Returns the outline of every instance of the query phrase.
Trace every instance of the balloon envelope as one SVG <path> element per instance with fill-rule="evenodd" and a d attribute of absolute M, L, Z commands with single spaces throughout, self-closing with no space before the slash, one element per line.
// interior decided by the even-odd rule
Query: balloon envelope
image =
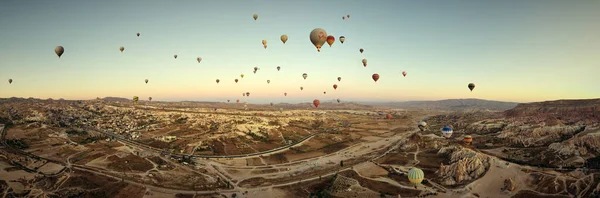
<path fill-rule="evenodd" d="M 338 81 L 342 81 L 340 80 L 343 78 L 339 77 L 337 79 Z"/>
<path fill-rule="evenodd" d="M 318 107 L 320 103 L 321 102 L 317 99 L 316 99 L 314 101 L 313 99 L 313 104 L 317 109 Z"/>
<path fill-rule="evenodd" d="M 443 133 L 444 137 L 449 138 L 452 136 L 453 132 L 452 128 L 448 126 L 444 126 L 442 129 L 442 135 Z"/>
<path fill-rule="evenodd" d="M 343 44 L 345 40 L 345 36 L 340 36 L 339 39 L 339 41 Z"/>
<path fill-rule="evenodd" d="M 202 59 L 201 57 L 197 57 L 197 62 L 200 63 Z"/>
<path fill-rule="evenodd" d="M 335 40 L 335 37 L 331 35 L 330 35 L 328 36 L 327 37 L 327 43 L 331 46 L 329 47 L 333 46 L 331 45 L 334 44 Z"/>
<path fill-rule="evenodd" d="M 281 35 L 280 40 L 281 38 L 281 41 L 285 44 L 287 42 L 288 38 L 288 36 L 286 35 Z"/>
<path fill-rule="evenodd" d="M 402 74 L 404 77 L 408 74 L 407 73 L 406 71 L 403 71 Z"/>
<path fill-rule="evenodd" d="M 339 85 L 335 84 L 333 86 L 334 90 L 336 90 L 338 86 Z"/>
<path fill-rule="evenodd" d="M 412 168 L 408 173 L 408 177 L 409 181 L 415 185 L 419 184 L 423 181 L 424 177 L 424 172 L 420 169 L 416 168 Z"/>
<path fill-rule="evenodd" d="M 373 73 L 372 78 L 376 83 L 380 77 L 379 74 L 374 74 Z"/>
<path fill-rule="evenodd" d="M 253 14 L 253 19 L 256 20 L 257 20 L 258 16 L 258 14 Z"/>
<path fill-rule="evenodd" d="M 470 83 L 469 82 L 468 87 L 471 91 L 475 88 L 475 84 L 474 83 Z"/>
<path fill-rule="evenodd" d="M 361 53 L 365 52 L 364 51 L 364 49 L 360 48 L 359 51 Z"/>
<path fill-rule="evenodd" d="M 8 80 L 9 84 L 10 84 L 14 81 L 11 79 Z"/>
<path fill-rule="evenodd" d="M 125 48 L 122 46 L 120 48 L 120 52 L 123 52 Z"/>
<path fill-rule="evenodd" d="M 59 58 L 62 56 L 64 52 L 64 48 L 61 46 L 56 46 L 54 50 L 56 54 Z"/>
<path fill-rule="evenodd" d="M 305 73 L 301 76 L 305 79 L 307 78 L 307 73 Z"/>
<path fill-rule="evenodd" d="M 312 30 L 309 36 L 311 42 L 317 49 L 320 53 L 320 50 L 323 45 L 327 40 L 327 33 L 324 29 L 320 28 L 316 28 Z"/>

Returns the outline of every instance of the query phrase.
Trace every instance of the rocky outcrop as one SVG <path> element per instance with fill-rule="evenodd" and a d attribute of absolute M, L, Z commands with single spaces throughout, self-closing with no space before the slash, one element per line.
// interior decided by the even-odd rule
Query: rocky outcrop
<path fill-rule="evenodd" d="M 450 158 L 450 165 L 445 165 L 441 164 L 438 173 L 441 179 L 441 184 L 446 185 L 452 185 L 463 184 L 467 182 L 478 178 L 482 176 L 489 168 L 490 164 L 489 162 L 490 158 L 487 156 L 482 154 L 460 146 L 452 145 L 454 146 L 444 147 L 438 151 L 438 155 L 445 156 Z"/>
<path fill-rule="evenodd" d="M 558 120 L 566 124 L 572 124 L 576 123 L 585 124 L 592 124 L 597 123 L 600 118 L 600 99 L 591 99 L 587 100 L 562 100 L 541 102 L 522 104 L 518 105 L 514 108 L 503 113 L 510 118 L 518 117 L 522 118 L 526 117 L 530 117 L 530 122 L 541 122 L 548 119 L 552 122 L 556 122 Z"/>
<path fill-rule="evenodd" d="M 545 146 L 550 144 L 554 142 L 559 142 L 567 139 L 574 136 L 576 134 L 585 130 L 585 126 L 552 126 L 548 127 L 530 126 L 508 126 L 496 137 L 505 139 L 513 145 L 511 146 L 526 147 L 530 147 Z"/>
<path fill-rule="evenodd" d="M 508 178 L 504 180 L 504 185 L 503 190 L 512 191 L 514 191 L 516 189 L 516 185 L 515 181 L 511 178 Z"/>

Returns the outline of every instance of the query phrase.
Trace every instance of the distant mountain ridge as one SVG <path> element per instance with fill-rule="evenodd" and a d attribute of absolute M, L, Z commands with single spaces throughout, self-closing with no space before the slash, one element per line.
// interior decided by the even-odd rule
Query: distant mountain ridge
<path fill-rule="evenodd" d="M 361 104 L 366 104 L 376 106 L 383 106 L 395 108 L 412 109 L 442 110 L 463 111 L 482 110 L 499 111 L 503 111 L 511 109 L 517 106 L 520 103 L 512 102 L 508 102 L 487 100 L 470 98 L 468 99 L 450 99 L 434 101 L 417 101 L 395 102 L 361 102 Z"/>

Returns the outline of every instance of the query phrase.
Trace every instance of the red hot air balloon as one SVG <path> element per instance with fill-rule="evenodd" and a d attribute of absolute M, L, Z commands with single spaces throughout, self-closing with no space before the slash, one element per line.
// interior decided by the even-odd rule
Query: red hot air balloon
<path fill-rule="evenodd" d="M 386 117 L 387 119 L 391 119 L 392 117 L 392 115 L 391 114 L 387 114 Z"/>
<path fill-rule="evenodd" d="M 228 104 L 230 101 L 231 100 L 227 100 Z"/>
<path fill-rule="evenodd" d="M 403 71 L 402 74 L 404 77 L 408 74 L 407 73 L 406 71 Z"/>
<path fill-rule="evenodd" d="M 327 42 L 330 46 L 330 48 L 335 41 L 335 37 L 331 35 L 330 35 L 328 36 L 327 37 L 327 41 L 326 39 Z"/>
<path fill-rule="evenodd" d="M 235 101 L 238 103 L 241 101 L 238 99 Z"/>
<path fill-rule="evenodd" d="M 320 103 L 321 102 L 317 99 L 315 99 L 314 101 L 313 99 L 313 103 L 316 108 L 318 108 L 318 107 Z"/>
<path fill-rule="evenodd" d="M 334 90 L 336 90 L 338 86 L 339 85 L 335 84 L 333 86 Z"/>
<path fill-rule="evenodd" d="M 372 78 L 376 83 L 380 77 L 378 73 L 377 75 L 376 73 L 372 75 Z"/>
<path fill-rule="evenodd" d="M 237 83 L 238 83 L 238 79 L 233 80 Z"/>

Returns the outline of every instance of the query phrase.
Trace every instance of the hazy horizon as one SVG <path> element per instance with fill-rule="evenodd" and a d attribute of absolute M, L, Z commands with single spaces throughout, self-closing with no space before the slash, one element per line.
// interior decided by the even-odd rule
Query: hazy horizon
<path fill-rule="evenodd" d="M 0 98 L 24 97 L 82 100 L 108 96 L 128 98 L 139 96 L 142 101 L 150 96 L 157 101 L 221 101 L 238 99 L 252 103 L 294 103 L 309 102 L 314 99 L 352 101 L 390 102 L 477 98 L 488 100 L 512 102 L 530 102 L 565 99 L 584 99 L 599 98 L 600 48 L 600 1 L 576 2 L 553 0 L 544 1 L 426 2 L 413 1 L 343 2 L 300 1 L 296 2 L 269 1 L 211 2 L 190 1 L 166 2 L 153 0 L 147 1 L 44 1 L 40 0 L 24 1 L 8 0 L 0 2 L 0 74 Z M 313 28 L 322 28 L 337 38 L 332 47 L 326 46 L 318 53 L 308 38 Z M 53 52 L 57 45 L 63 45 L 66 53 L 59 59 Z M 279 38 L 284 33 L 290 37 L 284 45 Z M 376 72 L 382 77 L 375 83 L 370 77 Z M 471 81 L 476 87 L 472 92 L 466 87 Z M 345 44 L 339 43 L 338 36 L 346 36 Z M 262 39 L 268 40 L 268 48 L 263 50 Z M 363 67 L 361 61 L 365 57 L 369 66 Z M 253 67 L 262 68 L 255 74 L 251 73 Z M 302 80 L 301 73 L 308 73 L 308 79 Z M 251 92 L 250 97 L 242 97 L 243 92 Z M 260 15 L 256 21 L 251 18 L 254 13 Z M 352 16 L 344 21 L 341 17 L 348 14 Z M 119 52 L 119 46 L 125 46 L 125 52 Z M 201 64 L 195 60 L 198 56 L 203 58 Z M 333 83 L 340 87 L 333 91 Z M 401 71 L 409 72 L 402 78 Z M 341 83 L 335 79 L 342 76 Z"/>

